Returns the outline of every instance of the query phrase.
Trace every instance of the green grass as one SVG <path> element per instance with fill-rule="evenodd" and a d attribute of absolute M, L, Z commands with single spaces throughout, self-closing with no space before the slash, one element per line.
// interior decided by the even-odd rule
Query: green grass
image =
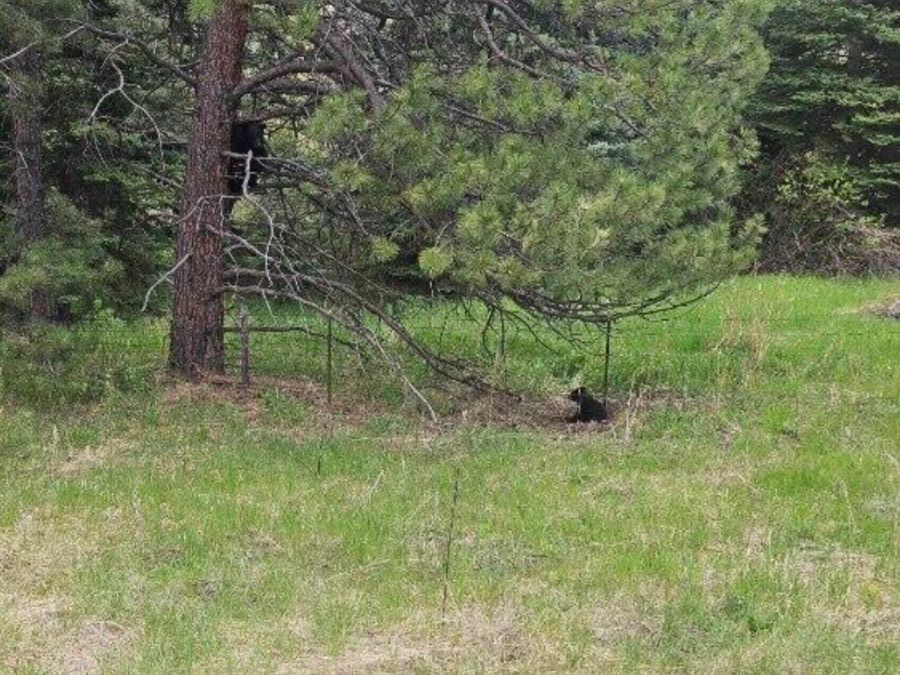
<path fill-rule="evenodd" d="M 900 295 L 897 282 L 748 277 L 734 281 L 678 318 L 662 323 L 629 322 L 616 333 L 613 387 L 620 413 L 614 428 L 601 435 L 458 425 L 436 430 L 399 409 L 400 389 L 351 355 L 338 352 L 337 395 L 364 388 L 376 413 L 349 423 L 270 385 L 246 399 L 204 387 L 151 387 L 76 410 L 35 411 L 8 401 L 0 410 L 0 671 L 203 672 L 687 671 L 702 672 L 898 672 L 900 654 L 900 324 L 867 314 L 863 308 Z M 602 363 L 558 343 L 552 359 L 523 334 L 511 335 L 507 363 L 512 380 L 537 392 L 562 392 L 574 379 L 597 385 Z M 322 377 L 323 350 L 308 339 L 254 335 L 254 366 L 258 375 Z M 127 365 L 143 373 L 162 363 L 159 322 L 127 327 Z M 478 330 L 457 320 L 444 327 L 448 310 L 424 315 L 418 328 L 428 338 L 441 334 L 461 351 L 477 349 Z M 456 472 L 459 476 L 446 612 L 442 617 L 445 555 Z"/>

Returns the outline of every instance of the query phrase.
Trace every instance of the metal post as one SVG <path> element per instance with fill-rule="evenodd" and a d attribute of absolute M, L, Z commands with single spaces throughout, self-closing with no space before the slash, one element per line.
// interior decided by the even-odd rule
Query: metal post
<path fill-rule="evenodd" d="M 603 403 L 606 407 L 608 403 L 609 379 L 610 353 L 611 334 L 612 324 L 611 320 L 607 320 L 606 324 L 605 339 L 605 356 L 604 365 L 603 388 Z"/>
<path fill-rule="evenodd" d="M 239 316 L 240 338 L 241 343 L 240 354 L 241 385 L 248 388 L 250 384 L 250 362 L 249 339 L 250 327 L 249 316 L 245 305 L 241 304 Z"/>
<path fill-rule="evenodd" d="M 450 510 L 450 516 L 446 543 L 443 576 L 442 610 L 441 611 L 442 621 L 446 618 L 447 605 L 449 594 L 449 589 L 451 566 L 451 557 L 457 508 L 460 492 L 459 488 L 460 480 L 460 467 L 458 463 L 454 469 L 453 495 Z"/>
<path fill-rule="evenodd" d="M 327 326 L 327 375 L 327 403 L 331 406 L 333 395 L 333 320 L 329 315 Z"/>

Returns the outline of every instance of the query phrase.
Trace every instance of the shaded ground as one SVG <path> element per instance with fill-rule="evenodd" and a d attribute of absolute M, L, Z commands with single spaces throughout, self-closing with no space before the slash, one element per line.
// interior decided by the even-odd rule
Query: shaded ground
<path fill-rule="evenodd" d="M 267 400 L 274 395 L 290 400 L 292 405 L 299 406 L 315 419 L 315 425 L 352 426 L 361 424 L 375 416 L 391 414 L 393 408 L 389 404 L 352 392 L 343 393 L 331 403 L 327 403 L 327 390 L 324 385 L 303 377 L 290 378 L 266 376 L 254 377 L 249 387 L 242 385 L 239 376 L 210 376 L 200 384 L 180 382 L 169 384 L 162 399 L 169 404 L 176 405 L 189 401 L 200 402 L 222 402 L 239 406 L 250 421 L 261 421 Z M 486 427 L 539 431 L 558 434 L 599 433 L 610 428 L 608 423 L 569 423 L 578 406 L 564 395 L 544 396 L 527 393 L 516 397 L 456 391 L 450 408 L 444 411 L 437 423 L 432 423 L 410 411 L 411 422 L 425 430 L 446 432 L 465 427 Z M 620 404 L 610 404 L 612 414 L 635 414 L 638 407 L 646 407 L 654 400 L 650 392 L 641 397 L 631 396 Z M 666 398 L 662 392 L 656 398 Z"/>

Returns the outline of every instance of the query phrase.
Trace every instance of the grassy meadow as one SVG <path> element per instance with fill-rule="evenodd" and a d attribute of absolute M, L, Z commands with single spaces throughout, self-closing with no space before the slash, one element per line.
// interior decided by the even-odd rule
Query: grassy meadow
<path fill-rule="evenodd" d="M 246 672 L 771 672 L 896 673 L 900 669 L 900 323 L 869 311 L 900 295 L 900 283 L 752 276 L 730 281 L 705 301 L 662 322 L 628 321 L 614 333 L 611 386 L 617 417 L 609 430 L 573 430 L 557 419 L 567 410 L 559 397 L 574 384 L 599 384 L 602 346 L 584 355 L 549 334 L 550 354 L 525 331 L 510 334 L 504 364 L 510 381 L 547 404 L 518 415 L 513 404 L 436 397 L 442 424 L 426 423 L 391 377 L 342 349 L 335 353 L 335 405 L 324 405 L 324 349 L 296 333 L 253 336 L 255 386 L 244 394 L 227 385 L 170 383 L 161 375 L 166 327 L 160 320 L 110 326 L 108 351 L 131 387 L 111 388 L 101 403 L 50 407 L 25 404 L 8 388 L 0 408 L 0 672 L 217 673 Z M 419 329 L 461 353 L 480 349 L 480 328 L 451 314 L 422 310 Z"/>

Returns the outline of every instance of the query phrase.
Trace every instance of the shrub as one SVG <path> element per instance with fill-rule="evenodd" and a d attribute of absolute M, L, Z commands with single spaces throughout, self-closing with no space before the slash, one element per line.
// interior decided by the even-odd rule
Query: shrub
<path fill-rule="evenodd" d="M 878 221 L 866 215 L 866 192 L 848 166 L 827 161 L 815 153 L 810 152 L 785 164 L 771 176 L 775 198 L 768 210 L 768 233 L 764 239 L 758 264 L 760 271 L 811 272 L 830 274 L 875 274 L 900 272 L 900 235 L 894 230 L 884 229 Z"/>
<path fill-rule="evenodd" d="M 7 332 L 0 341 L 0 396 L 40 407 L 53 405 L 96 402 L 115 391 L 133 391 L 146 386 L 150 367 L 120 352 L 108 336 L 126 331 L 125 325 L 108 310 L 100 310 L 84 323 L 68 328 L 41 322 L 33 322 L 12 332 Z"/>
<path fill-rule="evenodd" d="M 90 313 L 96 301 L 103 297 L 110 285 L 123 276 L 122 266 L 104 250 L 107 242 L 99 221 L 88 217 L 59 192 L 51 190 L 47 197 L 49 217 L 48 236 L 33 244 L 16 260 L 0 261 L 5 270 L 0 280 L 0 304 L 8 310 L 19 311 L 27 315 L 33 293 L 41 292 L 50 299 L 58 318 L 68 320 L 80 319 Z M 7 242 L 7 252 L 15 248 Z"/>

